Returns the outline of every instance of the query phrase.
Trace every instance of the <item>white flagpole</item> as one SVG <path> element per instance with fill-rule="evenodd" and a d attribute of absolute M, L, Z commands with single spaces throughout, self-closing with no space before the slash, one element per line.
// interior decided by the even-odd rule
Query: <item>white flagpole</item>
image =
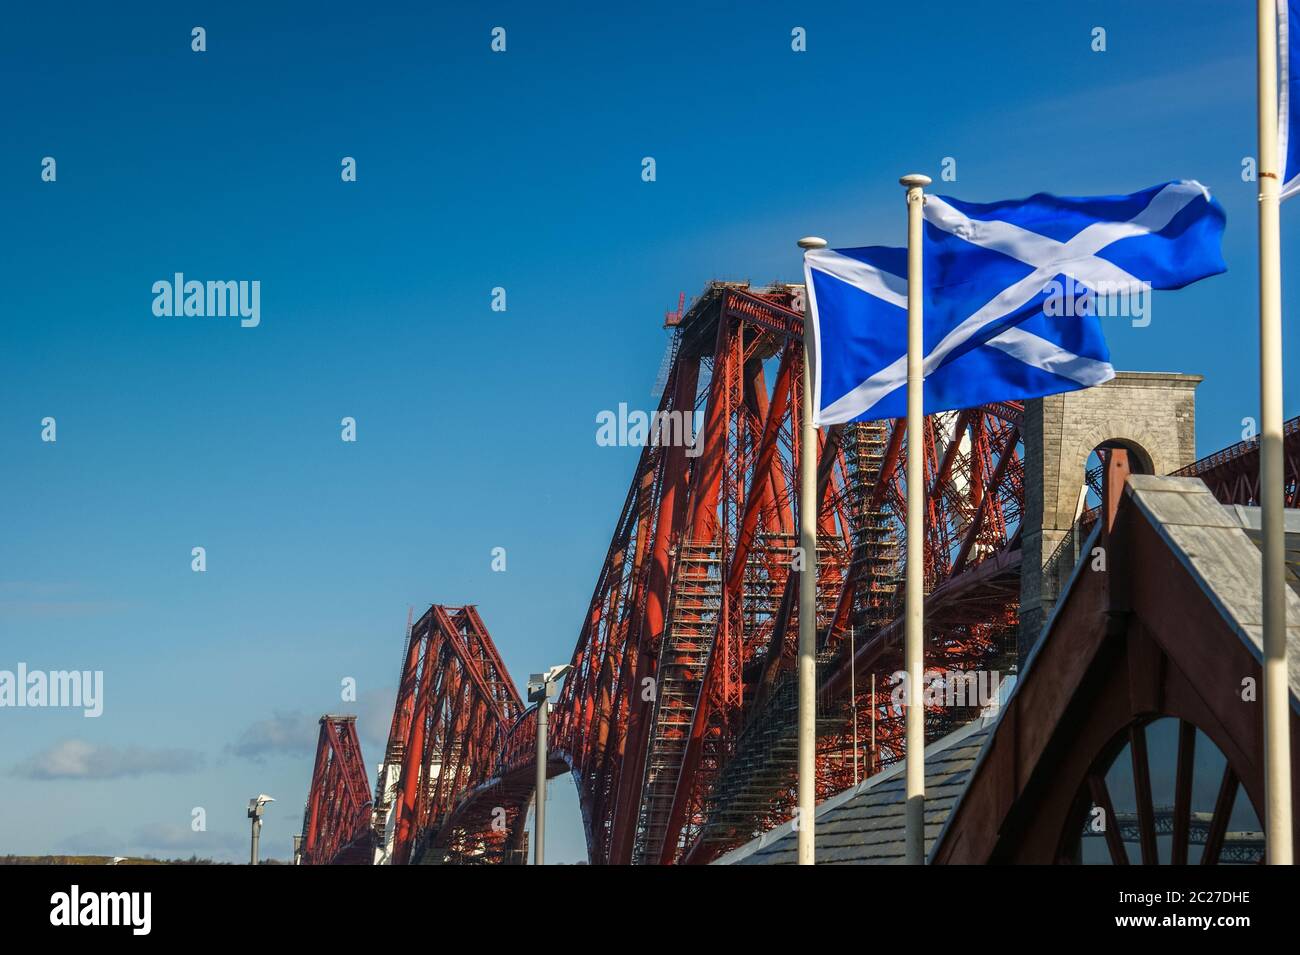
<path fill-rule="evenodd" d="M 1258 50 L 1258 140 L 1260 347 L 1260 496 L 1262 508 L 1263 666 L 1262 702 L 1264 714 L 1265 838 L 1268 864 L 1293 864 L 1291 775 L 1289 729 L 1289 686 L 1286 642 L 1283 486 L 1282 353 L 1279 199 L 1281 172 L 1278 151 L 1277 0 L 1257 0 Z"/>
<path fill-rule="evenodd" d="M 899 180 L 907 190 L 908 228 L 907 466 L 905 630 L 904 657 L 906 676 L 905 745 L 906 806 L 905 811 L 905 863 L 923 865 L 925 858 L 924 831 L 925 774 L 924 759 L 923 650 L 924 551 L 923 506 L 924 497 L 923 479 L 923 348 L 922 217 L 925 187 L 932 181 L 927 175 L 909 174 Z"/>
<path fill-rule="evenodd" d="M 851 623 L 850 628 L 850 705 L 852 710 L 853 730 L 853 758 L 854 782 L 855 788 L 859 783 L 859 763 L 858 712 L 856 702 L 856 680 L 855 676 L 856 662 L 855 639 L 855 629 Z"/>
<path fill-rule="evenodd" d="M 799 473 L 799 543 L 803 556 L 803 567 L 800 573 L 798 602 L 799 630 L 797 683 L 798 695 L 797 862 L 801 865 L 815 865 L 815 816 L 816 794 L 815 762 L 816 624 L 817 536 L 816 474 L 817 466 L 817 429 L 813 422 L 813 362 L 810 354 L 815 341 L 811 308 L 806 305 L 804 324 L 804 384 L 802 389 Z M 827 247 L 826 240 L 814 237 L 806 237 L 797 243 L 805 251 Z M 810 301 L 811 291 L 805 290 L 805 302 Z"/>

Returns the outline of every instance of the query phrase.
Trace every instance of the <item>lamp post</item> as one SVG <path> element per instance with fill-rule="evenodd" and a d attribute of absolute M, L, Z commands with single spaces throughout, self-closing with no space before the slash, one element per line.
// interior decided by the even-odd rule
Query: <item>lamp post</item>
<path fill-rule="evenodd" d="M 544 865 L 544 841 L 548 751 L 547 742 L 548 702 L 557 684 L 573 667 L 567 664 L 560 666 L 554 666 L 544 673 L 531 675 L 528 684 L 528 700 L 537 704 L 537 734 L 535 800 L 535 821 L 533 837 L 534 865 Z"/>
<path fill-rule="evenodd" d="M 251 841 L 250 864 L 254 866 L 258 865 L 258 851 L 260 831 L 262 824 L 262 818 L 266 805 L 276 800 L 265 794 L 261 794 L 249 801 L 247 815 L 251 822 Z"/>

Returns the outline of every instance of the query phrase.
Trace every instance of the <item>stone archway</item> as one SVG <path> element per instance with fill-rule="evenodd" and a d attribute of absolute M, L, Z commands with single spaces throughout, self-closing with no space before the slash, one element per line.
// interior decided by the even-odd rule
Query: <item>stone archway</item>
<path fill-rule="evenodd" d="M 1195 389 L 1203 379 L 1199 376 L 1168 373 L 1122 372 L 1104 385 L 1025 402 L 1025 503 L 1021 526 L 1022 554 L 1020 617 L 1020 655 L 1022 662 L 1039 635 L 1074 562 L 1080 541 L 1069 540 L 1077 525 L 1088 459 L 1097 447 L 1109 444 L 1127 449 L 1138 473 L 1169 474 L 1195 461 Z"/>

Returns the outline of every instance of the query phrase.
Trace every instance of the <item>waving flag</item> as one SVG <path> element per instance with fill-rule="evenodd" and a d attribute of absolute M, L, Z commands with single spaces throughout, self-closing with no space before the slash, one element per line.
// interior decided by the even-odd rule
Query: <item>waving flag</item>
<path fill-rule="evenodd" d="M 1099 319 L 1092 308 L 1076 306 L 1093 295 L 1138 295 L 1149 289 L 1174 289 L 1225 270 L 1219 247 L 1225 218 L 1221 207 L 1198 182 L 1176 181 L 1129 195 L 1068 199 L 1041 194 L 1022 200 L 978 204 L 927 195 L 924 243 L 924 410 L 926 414 L 1003 400 L 1032 398 L 1097 385 L 1114 376 Z M 815 418 L 817 425 L 901 417 L 906 414 L 907 307 L 906 249 L 870 247 L 806 252 L 804 262 L 813 342 Z"/>
<path fill-rule="evenodd" d="M 1289 135 L 1292 126 L 1300 126 L 1300 86 L 1293 75 L 1292 69 L 1300 67 L 1300 0 L 1277 0 L 1278 22 L 1278 45 L 1280 76 L 1278 154 L 1283 164 L 1280 195 L 1283 200 L 1300 190 L 1300 135 L 1294 138 Z"/>

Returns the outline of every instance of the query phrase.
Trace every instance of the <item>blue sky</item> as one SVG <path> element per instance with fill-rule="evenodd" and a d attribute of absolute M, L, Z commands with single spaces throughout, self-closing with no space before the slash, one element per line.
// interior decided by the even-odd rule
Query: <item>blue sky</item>
<path fill-rule="evenodd" d="M 264 853 L 286 857 L 309 781 L 316 715 L 360 708 L 369 762 L 381 755 L 408 605 L 476 603 L 515 678 L 568 659 L 638 452 L 596 445 L 595 414 L 623 403 L 646 408 L 665 342 L 662 313 L 712 279 L 798 280 L 797 236 L 817 232 L 836 245 L 902 244 L 904 211 L 897 175 L 956 159 L 957 179 L 938 191 L 979 202 L 1045 191 L 1077 195 L 1128 192 L 1180 176 L 1206 182 L 1227 209 L 1226 274 L 1156 298 L 1150 327 L 1106 327 L 1117 369 L 1199 372 L 1198 447 L 1203 454 L 1240 438 L 1243 418 L 1257 415 L 1255 184 L 1241 181 L 1242 158 L 1255 154 L 1253 10 L 1220 2 L 975 5 L 955 2 L 897 5 L 694 2 L 645 6 L 499 4 L 472 12 L 449 5 L 146 4 L 14 9 L 0 35 L 0 224 L 0 668 L 103 669 L 106 713 L 96 721 L 62 710 L 0 710 L 0 852 L 88 851 L 244 856 L 246 799 L 262 791 L 278 797 L 263 830 Z M 179 270 L 191 278 L 260 280 L 262 322 L 153 316 L 151 285 Z M 549 858 L 575 860 L 583 851 L 571 784 L 553 782 Z M 1294 274 L 1300 231 L 1284 207 L 1284 275 Z M 1287 415 L 1294 415 L 1300 353 L 1289 335 Z M 73 740 L 105 759 L 59 761 Z M 342 678 L 357 679 L 360 707 L 339 701 Z M 492 27 L 507 28 L 507 53 L 489 51 Z M 207 573 L 190 571 L 191 547 L 207 548 Z M 57 418 L 58 443 L 39 440 L 43 417 Z M 357 443 L 340 441 L 341 417 L 357 419 Z M 189 832 L 195 806 L 207 809 L 208 833 Z M 193 26 L 207 28 L 207 53 L 190 51 Z M 357 158 L 357 182 L 339 180 L 343 156 Z M 808 52 L 790 51 L 793 27 L 807 28 Z M 57 182 L 41 182 L 42 157 L 56 157 Z M 508 572 L 490 570 L 495 546 L 507 547 Z M 493 287 L 507 288 L 508 311 L 490 310 Z M 1091 51 L 1092 27 L 1107 29 L 1107 51 Z M 641 181 L 644 156 L 656 158 L 657 182 Z"/>

